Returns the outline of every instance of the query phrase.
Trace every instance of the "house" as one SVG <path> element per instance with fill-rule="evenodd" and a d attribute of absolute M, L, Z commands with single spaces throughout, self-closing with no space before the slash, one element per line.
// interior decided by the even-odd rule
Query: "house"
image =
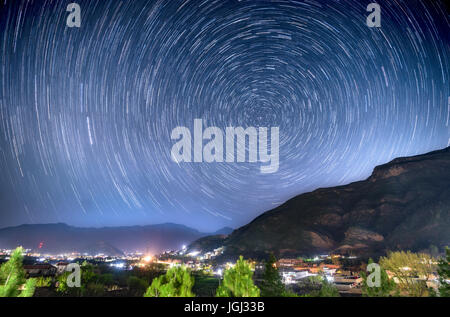
<path fill-rule="evenodd" d="M 336 275 L 338 276 L 334 276 L 334 283 L 338 290 L 341 291 L 348 291 L 352 289 L 357 288 L 362 284 L 363 280 L 360 276 L 354 275 L 349 275 L 351 276 L 345 275 Z"/>
<path fill-rule="evenodd" d="M 35 264 L 31 265 L 24 265 L 23 268 L 25 270 L 27 277 L 38 277 L 45 276 L 43 277 L 55 276 L 57 271 L 56 267 L 50 264 Z"/>
<path fill-rule="evenodd" d="M 303 260 L 301 259 L 288 259 L 282 258 L 284 259 L 279 259 L 276 266 L 280 268 L 285 267 L 292 267 L 299 266 L 303 265 Z"/>
<path fill-rule="evenodd" d="M 280 274 L 282 278 L 282 282 L 285 284 L 293 284 L 304 278 L 310 276 L 315 274 L 310 274 L 308 270 L 299 270 L 288 268 L 280 268 Z"/>
<path fill-rule="evenodd" d="M 63 274 L 66 270 L 66 269 L 69 264 L 68 262 L 57 262 L 59 263 L 55 263 L 57 264 L 55 265 L 57 270 L 56 274 Z"/>

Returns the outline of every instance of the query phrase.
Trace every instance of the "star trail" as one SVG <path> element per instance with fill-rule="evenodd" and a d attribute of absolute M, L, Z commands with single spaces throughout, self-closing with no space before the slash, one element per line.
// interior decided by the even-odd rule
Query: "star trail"
<path fill-rule="evenodd" d="M 442 1 L 378 1 L 381 8 L 381 27 L 367 27 L 366 22 L 368 1 L 166 0 L 162 1 L 114 0 L 50 1 L 0 0 L 0 227 L 29 223 L 63 222 L 81 226 L 109 226 L 174 222 L 209 231 L 225 226 L 238 227 L 295 195 L 321 187 L 340 185 L 368 177 L 374 167 L 396 157 L 423 153 L 450 145 L 450 51 L 449 12 Z M 280 159 L 278 172 L 271 174 L 261 174 L 257 163 L 176 163 L 171 160 L 171 131 L 177 126 L 192 127 L 195 118 L 201 118 L 205 126 L 280 127 Z M 66 26 L 67 4 L 77 2 L 81 9 L 81 27 Z"/>

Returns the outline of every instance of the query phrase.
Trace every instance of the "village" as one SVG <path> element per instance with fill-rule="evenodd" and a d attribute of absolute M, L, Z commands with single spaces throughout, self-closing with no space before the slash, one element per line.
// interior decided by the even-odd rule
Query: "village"
<path fill-rule="evenodd" d="M 65 273 L 70 263 L 80 263 L 87 262 L 99 266 L 106 266 L 117 271 L 130 271 L 134 269 L 144 269 L 152 265 L 158 265 L 165 270 L 172 267 L 181 265 L 185 266 L 194 272 L 201 272 L 217 278 L 221 278 L 225 270 L 233 266 L 234 262 L 230 261 L 218 264 L 215 258 L 223 253 L 224 247 L 218 248 L 211 252 L 202 253 L 196 252 L 186 254 L 184 246 L 181 250 L 173 251 L 167 251 L 159 255 L 154 256 L 138 253 L 126 254 L 125 256 L 115 257 L 102 254 L 91 255 L 87 254 L 73 253 L 54 255 L 36 253 L 25 249 L 24 269 L 28 277 L 55 277 Z M 361 284 L 362 280 L 359 274 L 359 265 L 343 266 L 339 261 L 345 259 L 348 263 L 358 262 L 356 257 L 347 257 L 336 255 L 319 255 L 312 258 L 280 258 L 276 264 L 284 284 L 295 291 L 301 281 L 309 277 L 321 277 L 336 285 L 340 293 L 358 296 L 361 292 Z M 249 260 L 254 270 L 254 279 L 257 284 L 261 278 L 264 270 L 264 261 Z M 12 250 L 0 250 L 0 263 L 6 261 Z"/>
<path fill-rule="evenodd" d="M 103 254 L 92 255 L 73 252 L 65 254 L 52 255 L 38 253 L 31 250 L 24 250 L 24 263 L 23 268 L 28 278 L 46 278 L 55 280 L 60 276 L 71 270 L 70 264 L 75 263 L 79 264 L 88 263 L 104 273 L 120 275 L 122 271 L 127 274 L 135 274 L 132 272 L 147 272 L 152 271 L 165 272 L 172 267 L 183 266 L 187 268 L 194 274 L 206 276 L 213 280 L 219 281 L 223 276 L 224 271 L 231 268 L 236 264 L 234 260 L 224 261 L 222 256 L 225 248 L 220 247 L 208 252 L 188 251 L 184 245 L 180 250 L 171 250 L 158 255 L 150 255 L 138 252 L 127 254 L 123 256 L 111 256 Z M 341 296 L 354 297 L 361 296 L 363 280 L 360 272 L 365 270 L 365 260 L 352 255 L 328 254 L 323 254 L 312 257 L 280 258 L 274 264 L 278 270 L 281 279 L 286 288 L 296 294 L 301 294 L 307 291 L 315 281 L 324 280 L 335 287 Z M 259 261 L 251 259 L 247 259 L 254 273 L 253 278 L 256 285 L 262 283 L 265 266 L 265 261 Z M 430 276 L 425 277 L 428 288 L 437 289 L 439 285 L 437 274 L 431 272 Z M 0 250 L 0 264 L 7 261 L 12 250 Z M 121 287 L 114 286 L 109 289 L 117 292 Z M 424 277 L 417 277 L 418 281 Z M 216 260 L 221 257 L 221 261 Z"/>

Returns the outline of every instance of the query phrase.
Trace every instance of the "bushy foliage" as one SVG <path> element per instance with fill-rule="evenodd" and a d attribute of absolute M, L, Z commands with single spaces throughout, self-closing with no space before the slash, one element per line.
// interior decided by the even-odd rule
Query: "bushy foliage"
<path fill-rule="evenodd" d="M 211 297 L 215 296 L 217 288 L 218 288 L 220 281 L 217 277 L 210 274 L 198 272 L 194 275 L 195 280 L 195 284 L 193 288 L 193 292 L 197 295 L 195 296 L 204 297 Z"/>
<path fill-rule="evenodd" d="M 36 279 L 36 287 L 50 287 L 52 283 L 52 278 L 50 277 L 43 277 L 43 276 Z"/>
<path fill-rule="evenodd" d="M 322 279 L 320 286 L 320 288 L 318 291 L 314 291 L 310 293 L 309 294 L 310 297 L 340 297 L 338 290 L 333 284 L 328 282 L 326 279 Z"/>
<path fill-rule="evenodd" d="M 23 268 L 23 258 L 22 254 L 23 250 L 20 246 L 19 248 L 15 249 L 11 255 L 9 260 L 0 267 L 0 297 L 32 297 L 34 293 L 36 282 L 36 280 L 31 278 L 26 280 L 26 274 Z"/>
<path fill-rule="evenodd" d="M 149 286 L 149 283 L 145 280 L 135 276 L 130 276 L 127 280 L 127 285 L 130 291 L 133 295 L 137 295 L 141 296 L 146 290 Z"/>
<path fill-rule="evenodd" d="M 309 294 L 313 293 L 317 294 L 320 290 L 322 283 L 322 278 L 319 276 L 309 276 L 302 279 L 298 282 L 298 286 L 301 295 L 309 296 Z"/>
<path fill-rule="evenodd" d="M 104 295 L 105 289 L 104 281 L 101 274 L 96 273 L 93 265 L 85 261 L 81 266 L 81 283 L 80 287 L 69 287 L 68 283 L 68 279 L 71 273 L 72 272 L 65 272 L 57 277 L 57 286 L 56 291 L 62 295 L 71 296 L 100 296 Z"/>
<path fill-rule="evenodd" d="M 289 290 L 287 290 L 283 292 L 282 297 L 301 297 L 301 296 L 294 292 Z"/>
<path fill-rule="evenodd" d="M 362 295 L 365 297 L 387 297 L 396 295 L 396 284 L 393 279 L 390 279 L 386 271 L 380 266 L 380 286 L 378 287 L 375 286 L 371 287 L 367 284 L 369 274 L 366 272 L 361 272 L 360 274 L 363 280 L 362 287 Z M 368 264 L 374 263 L 370 257 Z"/>
<path fill-rule="evenodd" d="M 300 297 L 340 297 L 339 292 L 335 285 L 327 281 L 324 277 L 320 275 L 310 276 L 305 278 L 300 281 L 298 285 L 301 291 Z"/>
<path fill-rule="evenodd" d="M 427 287 L 426 283 L 436 268 L 435 261 L 432 257 L 427 254 L 421 253 L 416 253 L 399 251 L 397 252 L 390 252 L 387 257 L 381 257 L 379 262 L 383 268 L 391 273 L 397 284 L 400 294 L 403 295 L 417 297 L 421 297 L 431 295 Z"/>
<path fill-rule="evenodd" d="M 77 296 L 81 295 L 80 294 L 79 289 L 74 287 L 69 287 L 67 283 L 67 279 L 69 278 L 70 272 L 64 272 L 63 274 L 59 275 L 56 279 L 56 292 L 62 295 Z"/>
<path fill-rule="evenodd" d="M 450 249 L 446 247 L 446 255 L 439 261 L 438 268 L 439 279 L 440 283 L 439 294 L 442 297 L 450 297 L 450 283 L 447 281 L 450 281 Z"/>
<path fill-rule="evenodd" d="M 253 278 L 252 280 L 253 274 L 250 264 L 246 261 L 240 256 L 233 268 L 226 269 L 224 273 L 224 277 L 216 293 L 216 297 L 260 297 L 260 291 L 258 287 L 254 285 Z"/>
<path fill-rule="evenodd" d="M 167 273 L 157 278 L 153 279 L 152 283 L 144 295 L 144 297 L 192 297 L 196 296 L 192 292 L 192 288 L 194 284 L 194 279 L 185 267 L 181 266 L 173 267 L 168 270 Z"/>

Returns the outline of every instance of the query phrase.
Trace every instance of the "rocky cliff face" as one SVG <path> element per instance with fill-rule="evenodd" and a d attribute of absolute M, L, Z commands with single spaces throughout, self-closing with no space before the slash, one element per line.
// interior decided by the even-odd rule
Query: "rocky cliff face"
<path fill-rule="evenodd" d="M 442 150 L 422 155 L 397 159 L 375 168 L 372 175 L 366 180 L 339 187 L 320 189 L 296 197 L 276 208 L 261 215 L 248 224 L 236 230 L 223 240 L 228 255 L 263 256 L 270 252 L 280 255 L 302 255 L 336 251 L 357 254 L 381 254 L 387 250 L 402 249 L 418 250 L 434 245 L 441 247 L 450 244 L 450 147 Z"/>

